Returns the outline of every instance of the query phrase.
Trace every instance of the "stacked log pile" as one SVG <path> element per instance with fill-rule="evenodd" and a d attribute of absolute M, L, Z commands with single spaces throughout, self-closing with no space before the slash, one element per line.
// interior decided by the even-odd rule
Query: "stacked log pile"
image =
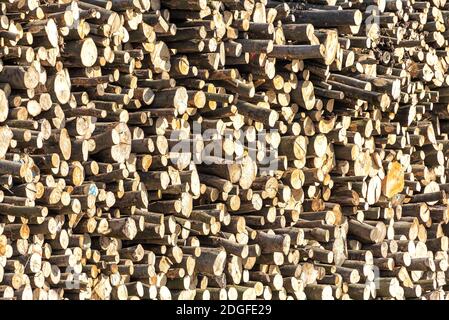
<path fill-rule="evenodd" d="M 77 1 L 5 0 L 0 2 L 0 299 L 198 299 L 282 299 L 445 299 L 448 295 L 449 206 L 447 201 L 449 141 L 449 53 L 448 49 L 449 5 L 445 0 L 316 0 L 288 2 L 269 0 L 92 0 Z"/>

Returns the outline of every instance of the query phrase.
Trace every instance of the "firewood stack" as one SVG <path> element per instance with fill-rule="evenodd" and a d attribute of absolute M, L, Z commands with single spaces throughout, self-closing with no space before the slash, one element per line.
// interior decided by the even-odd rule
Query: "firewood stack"
<path fill-rule="evenodd" d="M 0 3 L 0 252 L 0 299 L 200 299 L 301 299 L 443 299 L 447 298 L 449 217 L 447 170 L 449 150 L 449 53 L 448 49 L 449 5 L 445 0 L 316 0 L 288 2 L 267 0 L 85 0 L 81 1 L 5 0 Z"/>

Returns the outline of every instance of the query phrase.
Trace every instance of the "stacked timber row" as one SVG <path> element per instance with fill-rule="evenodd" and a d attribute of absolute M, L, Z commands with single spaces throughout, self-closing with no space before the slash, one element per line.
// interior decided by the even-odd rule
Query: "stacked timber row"
<path fill-rule="evenodd" d="M 1 0 L 0 7 L 0 299 L 8 299 L 386 299 L 443 299 L 447 297 L 449 216 L 448 205 L 449 107 L 449 4 L 444 0 L 317 0 L 289 2 L 266 0 L 87 0 L 79 1 Z"/>

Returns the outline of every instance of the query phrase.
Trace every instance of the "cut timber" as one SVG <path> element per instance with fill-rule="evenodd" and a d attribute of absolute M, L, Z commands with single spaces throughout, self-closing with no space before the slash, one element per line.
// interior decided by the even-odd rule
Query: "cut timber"
<path fill-rule="evenodd" d="M 387 198 L 391 198 L 402 191 L 404 187 L 404 172 L 401 164 L 397 162 L 393 162 L 389 167 L 387 174 L 382 182 L 382 192 Z"/>

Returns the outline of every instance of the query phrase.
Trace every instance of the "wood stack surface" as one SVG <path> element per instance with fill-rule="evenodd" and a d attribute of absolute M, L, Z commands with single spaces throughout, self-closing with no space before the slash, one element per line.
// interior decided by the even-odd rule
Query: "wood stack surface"
<path fill-rule="evenodd" d="M 269 0 L 1 0 L 0 13 L 0 299 L 72 300 L 143 299 L 224 300 L 419 299 L 436 300 L 449 298 L 449 210 L 447 193 L 449 189 L 449 3 L 444 0 L 314 0 L 289 2 Z"/>

